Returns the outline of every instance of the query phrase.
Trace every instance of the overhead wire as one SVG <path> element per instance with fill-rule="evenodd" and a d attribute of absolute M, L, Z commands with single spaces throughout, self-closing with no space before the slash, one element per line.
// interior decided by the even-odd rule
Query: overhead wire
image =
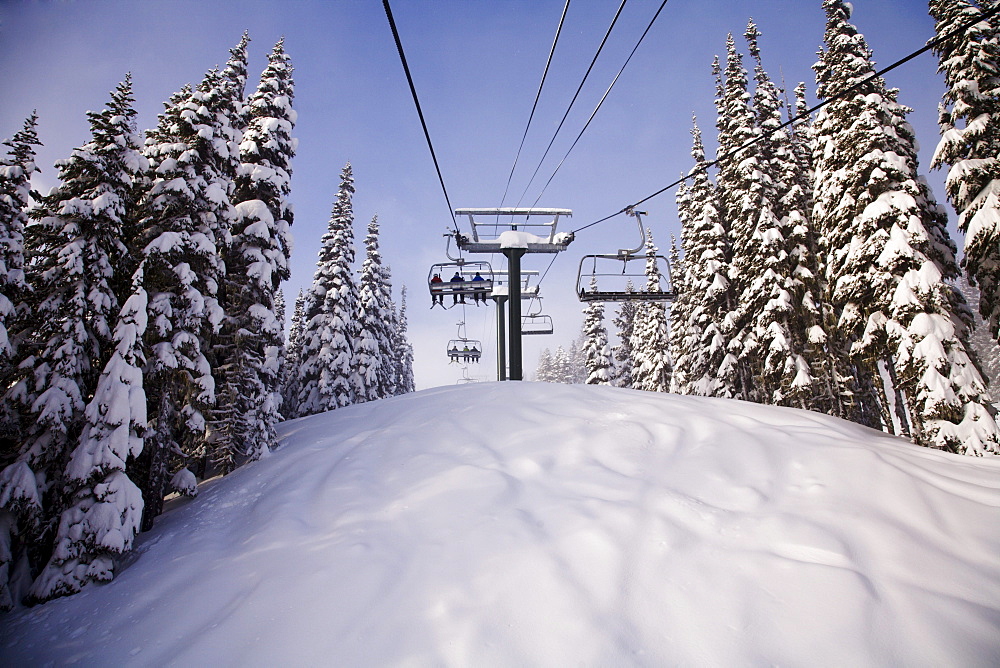
<path fill-rule="evenodd" d="M 441 171 L 417 94 L 410 70 L 407 63 L 401 42 L 388 0 L 383 0 L 383 5 L 404 71 L 423 131 L 448 208 L 456 234 L 459 231 L 453 208 L 451 204 Z"/>
<path fill-rule="evenodd" d="M 503 196 L 501 200 L 500 207 L 502 207 L 508 193 L 511 181 L 522 150 L 532 121 L 535 113 L 561 31 L 563 27 L 564 21 L 570 4 L 570 0 L 566 0 L 548 56 L 543 73 L 527 123 L 509 175 Z"/>
<path fill-rule="evenodd" d="M 553 179 L 594 119 L 617 81 L 647 35 L 668 1 L 669 0 L 663 0 L 659 7 L 630 53 L 628 57 L 602 97 L 593 111 L 586 123 L 554 170 L 552 174 L 546 182 L 538 196 L 535 200 L 533 206 L 538 203 L 547 188 L 551 183 Z"/>
<path fill-rule="evenodd" d="M 977 17 L 949 32 L 930 40 L 921 48 L 896 61 L 890 65 L 870 75 L 841 92 L 826 99 L 781 124 L 704 164 L 691 170 L 688 174 L 670 183 L 657 191 L 614 213 L 572 231 L 575 234 L 615 217 L 632 209 L 721 163 L 764 139 L 768 138 L 780 130 L 808 117 L 816 111 L 833 102 L 851 95 L 873 80 L 921 55 L 946 40 L 982 21 L 989 19 L 1000 12 L 1000 4 L 998 6 L 983 12 Z"/>
<path fill-rule="evenodd" d="M 592 70 L 622 12 L 627 0 L 622 0 L 616 13 L 586 71 L 570 102 L 531 177 L 525 189 L 525 194 L 530 187 L 551 149 Z M 508 188 L 510 183 L 510 179 L 508 179 Z M 513 169 L 510 175 L 513 176 Z M 521 197 L 523 200 L 524 192 Z"/>

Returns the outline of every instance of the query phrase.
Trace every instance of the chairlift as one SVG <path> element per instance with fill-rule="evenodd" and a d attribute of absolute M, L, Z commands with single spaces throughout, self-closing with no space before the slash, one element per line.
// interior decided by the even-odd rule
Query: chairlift
<path fill-rule="evenodd" d="M 635 216 L 639 227 L 640 245 L 634 249 L 621 249 L 615 254 L 604 254 L 586 255 L 581 259 L 578 274 L 576 292 L 581 302 L 622 302 L 633 301 L 660 302 L 671 301 L 676 297 L 670 274 L 670 264 L 666 257 L 644 253 L 645 237 L 641 216 L 646 213 L 629 209 L 628 214 Z M 653 287 L 649 286 L 649 276 L 646 270 L 650 263 L 654 264 L 659 285 Z"/>
<path fill-rule="evenodd" d="M 473 303 L 486 303 L 486 299 L 491 296 L 495 276 L 490 263 L 486 261 L 470 261 L 460 257 L 452 257 L 451 252 L 446 250 L 449 261 L 432 264 L 428 274 L 428 284 L 433 306 L 438 303 L 445 307 L 444 296 L 452 296 L 452 306 L 461 303 L 467 303 L 466 296 L 473 296 Z M 452 235 L 445 235 L 449 240 L 449 249 Z"/>
<path fill-rule="evenodd" d="M 457 323 L 458 328 L 457 337 L 449 341 L 446 350 L 450 363 L 457 362 L 479 362 L 483 348 L 481 341 L 467 338 L 464 333 L 465 329 L 465 321 Z"/>
<path fill-rule="evenodd" d="M 538 305 L 537 311 L 527 313 L 521 317 L 521 335 L 543 335 L 552 334 L 554 330 L 551 316 L 541 313 L 541 298 L 534 298 Z"/>
<path fill-rule="evenodd" d="M 479 362 L 482 354 L 482 344 L 479 340 L 463 339 L 453 339 L 449 341 L 447 348 L 447 354 L 450 362 Z"/>
<path fill-rule="evenodd" d="M 500 207 L 496 208 L 471 208 L 454 210 L 455 216 L 467 216 L 471 235 L 464 235 L 455 230 L 454 234 L 458 246 L 461 250 L 474 253 L 501 253 L 510 248 L 521 248 L 526 253 L 557 253 L 563 251 L 574 240 L 573 232 L 556 232 L 560 217 L 571 217 L 573 212 L 569 209 Z M 500 227 L 505 229 L 494 238 L 486 235 L 487 228 L 497 233 Z M 507 223 L 496 222 L 500 216 L 511 218 Z"/>

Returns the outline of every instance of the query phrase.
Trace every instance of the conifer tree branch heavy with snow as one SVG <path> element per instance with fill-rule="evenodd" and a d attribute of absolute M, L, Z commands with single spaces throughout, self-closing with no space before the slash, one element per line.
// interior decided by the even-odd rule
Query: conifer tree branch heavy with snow
<path fill-rule="evenodd" d="M 970 281 L 980 290 L 980 313 L 988 323 L 994 338 L 1000 339 L 1000 18 L 995 14 L 988 20 L 977 20 L 989 6 L 982 3 L 978 6 L 969 0 L 930 0 L 929 5 L 930 15 L 935 19 L 937 36 L 960 32 L 934 46 L 940 62 L 938 71 L 944 73 L 946 88 L 940 109 L 941 138 L 931 163 L 932 168 L 949 167 L 945 185 L 948 198 L 958 215 L 958 228 L 966 235 L 963 262 Z M 973 26 L 958 30 L 970 22 L 974 22 Z"/>
<path fill-rule="evenodd" d="M 968 311 L 956 289 L 945 281 L 958 275 L 953 246 L 946 230 L 944 213 L 935 203 L 925 181 L 918 176 L 914 132 L 904 118 L 909 110 L 896 102 L 897 91 L 887 88 L 882 78 L 871 78 L 864 88 L 823 108 L 815 122 L 816 191 L 813 219 L 823 234 L 828 302 L 834 311 L 836 344 L 843 360 L 850 361 L 863 389 L 861 420 L 895 433 L 907 433 L 919 444 L 970 454 L 1000 453 L 1000 434 L 980 376 L 967 350 Z M 831 98 L 874 73 L 870 49 L 849 20 L 851 8 L 842 0 L 824 0 L 827 22 L 824 51 L 815 67 L 820 98 Z"/>

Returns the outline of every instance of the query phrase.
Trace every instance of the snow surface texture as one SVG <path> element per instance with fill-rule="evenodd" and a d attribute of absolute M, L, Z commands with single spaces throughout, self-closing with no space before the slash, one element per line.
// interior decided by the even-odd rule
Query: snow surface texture
<path fill-rule="evenodd" d="M 0 663 L 10 665 L 77 662 L 84 665 L 597 666 L 875 665 L 1000 666 L 1000 458 L 968 458 L 925 449 L 850 423 L 808 412 L 732 401 L 639 392 L 608 387 L 506 382 L 434 389 L 283 423 L 281 447 L 272 455 L 205 485 L 197 499 L 179 499 L 138 542 L 133 561 L 112 583 L 1 618 Z"/>

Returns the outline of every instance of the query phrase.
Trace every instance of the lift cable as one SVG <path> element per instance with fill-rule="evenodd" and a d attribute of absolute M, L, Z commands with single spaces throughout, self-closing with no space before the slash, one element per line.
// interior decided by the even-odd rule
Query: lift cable
<path fill-rule="evenodd" d="M 458 233 L 458 227 L 453 208 L 448 195 L 440 168 L 432 143 L 410 71 L 405 56 L 401 42 L 388 0 L 383 0 L 383 5 L 395 42 L 410 90 L 437 174 L 456 233 Z"/>
<path fill-rule="evenodd" d="M 620 5 L 595 54 L 566 110 L 535 169 L 525 189 L 525 193 L 537 175 L 542 165 L 553 145 L 590 74 L 612 31 L 627 1 L 623 0 Z M 509 188 L 510 179 L 508 179 L 508 186 Z M 524 194 L 521 195 L 523 200 Z"/>
<path fill-rule="evenodd" d="M 508 193 L 510 184 L 529 129 L 535 113 L 553 56 L 563 26 L 564 20 L 571 0 L 566 0 L 544 70 L 528 120 L 513 164 L 511 170 L 500 205 L 502 207 Z"/>
<path fill-rule="evenodd" d="M 829 103 L 848 97 L 873 80 L 921 55 L 946 40 L 967 29 L 1000 13 L 1000 5 L 987 11 L 983 11 L 979 16 L 950 32 L 928 41 L 924 47 L 904 57 L 885 68 L 876 72 L 841 92 L 824 100 L 816 105 L 776 127 L 769 130 L 720 156 L 713 160 L 693 169 L 685 176 L 672 182 L 659 190 L 616 212 L 572 231 L 574 234 L 606 221 L 640 205 L 653 198 L 732 157 L 736 154 L 798 121 L 806 118 Z"/>
<path fill-rule="evenodd" d="M 668 0 L 663 0 L 647 27 L 640 37 L 638 41 L 619 71 L 600 100 L 586 123 L 554 170 L 552 174 L 546 182 L 532 206 L 536 205 L 555 176 L 583 135 L 593 120 L 617 81 L 646 36 L 649 32 Z"/>

